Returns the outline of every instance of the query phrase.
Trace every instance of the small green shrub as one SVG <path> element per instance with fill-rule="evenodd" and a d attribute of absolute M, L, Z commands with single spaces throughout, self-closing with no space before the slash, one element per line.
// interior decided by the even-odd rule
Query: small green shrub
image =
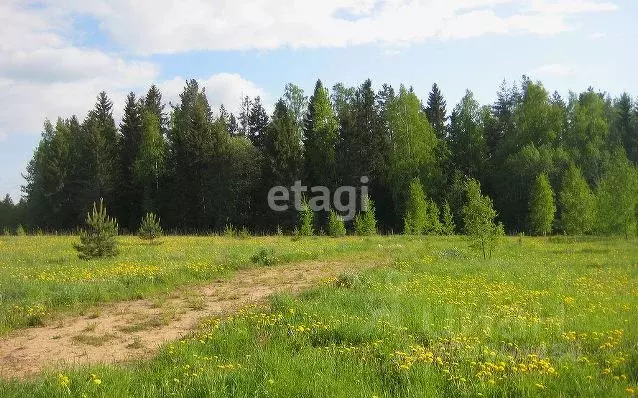
<path fill-rule="evenodd" d="M 142 220 L 138 233 L 139 239 L 147 240 L 152 242 L 163 235 L 163 231 L 160 223 L 160 219 L 153 213 L 147 213 Z"/>
<path fill-rule="evenodd" d="M 235 237 L 237 234 L 237 232 L 235 228 L 232 224 L 227 224 L 223 232 L 223 235 L 230 238 Z"/>
<path fill-rule="evenodd" d="M 16 229 L 16 235 L 19 236 L 25 236 L 26 234 L 26 232 L 22 225 L 20 223 Z"/>
<path fill-rule="evenodd" d="M 341 288 L 345 288 L 349 289 L 357 287 L 361 284 L 361 280 L 359 275 L 351 273 L 341 273 L 337 278 L 334 283 L 335 287 Z"/>
<path fill-rule="evenodd" d="M 118 231 L 118 225 L 115 219 L 108 217 L 106 209 L 103 204 L 103 199 L 100 199 L 99 209 L 94 202 L 92 213 L 87 214 L 86 222 L 89 227 L 80 231 L 80 243 L 72 245 L 79 253 L 79 259 L 88 260 L 95 258 L 110 257 L 117 255 L 116 238 Z"/>
<path fill-rule="evenodd" d="M 301 236 L 314 236 L 314 212 L 307 202 L 304 202 L 302 211 L 300 212 L 299 227 L 299 232 Z"/>
<path fill-rule="evenodd" d="M 341 237 L 346 235 L 346 230 L 344 222 L 341 216 L 333 210 L 330 213 L 328 227 L 328 232 L 330 236 L 335 237 Z"/>
<path fill-rule="evenodd" d="M 251 237 L 251 234 L 247 227 L 243 226 L 237 233 L 237 237 L 241 239 L 247 239 Z"/>
<path fill-rule="evenodd" d="M 270 248 L 269 249 L 263 248 L 256 253 L 251 257 L 251 262 L 258 265 L 265 266 L 270 266 L 276 264 L 278 260 L 275 255 L 274 250 Z"/>
<path fill-rule="evenodd" d="M 355 233 L 360 236 L 370 236 L 377 235 L 375 210 L 373 201 L 366 197 L 364 200 L 367 201 L 367 210 L 361 212 L 355 217 L 354 221 L 354 225 Z"/>

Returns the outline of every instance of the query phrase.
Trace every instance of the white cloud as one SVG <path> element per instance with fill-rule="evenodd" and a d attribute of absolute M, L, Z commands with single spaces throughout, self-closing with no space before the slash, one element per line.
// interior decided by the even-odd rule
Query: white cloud
<path fill-rule="evenodd" d="M 114 102 L 115 117 L 120 117 L 128 91 L 132 91 L 143 94 L 153 82 L 165 89 L 163 93 L 166 99 L 176 100 L 184 85 L 184 80 L 180 76 L 162 83 L 158 67 L 152 63 L 133 59 L 91 48 L 85 48 L 74 45 L 71 38 L 72 34 L 58 27 L 72 25 L 63 9 L 46 7 L 29 8 L 11 0 L 0 4 L 0 67 L 0 124 L 0 140 L 13 133 L 40 133 L 45 118 L 54 120 L 59 116 L 66 117 L 76 114 L 81 120 L 94 103 L 97 93 L 104 90 Z M 223 102 L 229 111 L 238 108 L 241 95 L 264 95 L 263 91 L 237 74 L 223 73 L 203 78 L 200 82 L 207 87 L 207 94 L 212 105 L 218 107 Z M 97 2 L 95 13 L 105 12 Z"/>
<path fill-rule="evenodd" d="M 291 48 L 340 47 L 361 44 L 379 43 L 387 55 L 404 47 L 430 39 L 464 39 L 489 34 L 520 34 L 551 35 L 571 29 L 574 13 L 613 11 L 616 6 L 608 0 L 328 0 L 319 2 L 291 0 L 184 0 L 177 2 L 170 0 L 131 2 L 127 0 L 42 0 L 32 3 L 15 0 L 0 1 L 0 87 L 0 134 L 40 131 L 43 119 L 72 114 L 84 115 L 95 99 L 97 92 L 104 90 L 112 97 L 116 111 L 121 111 L 127 91 L 143 92 L 153 82 L 159 83 L 166 98 L 175 100 L 184 83 L 183 77 L 168 78 L 162 83 L 157 65 L 134 56 L 141 54 L 181 52 L 195 50 L 231 50 Z M 202 78 L 200 82 L 206 87 L 211 104 L 216 108 L 222 103 L 230 110 L 236 110 L 242 95 L 266 95 L 258 86 L 236 74 L 224 73 Z M 76 18 L 89 16 L 108 38 L 120 43 L 127 55 L 110 53 L 101 49 L 79 46 L 74 39 L 83 34 L 74 30 Z M 568 74 L 574 72 L 556 65 L 549 65 L 538 70 L 539 74 Z"/>
<path fill-rule="evenodd" d="M 195 50 L 231 50 L 293 48 L 340 47 L 357 44 L 379 43 L 393 45 L 422 42 L 434 38 L 458 39 L 491 34 L 536 34 L 551 35 L 571 29 L 565 17 L 580 13 L 614 11 L 618 7 L 609 1 L 597 0 L 326 0 L 319 2 L 291 0 L 184 0 L 177 2 L 170 0 L 131 2 L 127 0 L 99 0 L 88 2 L 76 0 L 47 0 L 53 5 L 68 12 L 83 12 L 98 17 L 101 28 L 122 45 L 137 53 L 171 53 Z M 507 4 L 507 9 L 498 8 Z"/>
<path fill-rule="evenodd" d="M 533 70 L 530 74 L 533 76 L 567 76 L 572 75 L 576 72 L 573 68 L 560 64 L 547 64 Z"/>

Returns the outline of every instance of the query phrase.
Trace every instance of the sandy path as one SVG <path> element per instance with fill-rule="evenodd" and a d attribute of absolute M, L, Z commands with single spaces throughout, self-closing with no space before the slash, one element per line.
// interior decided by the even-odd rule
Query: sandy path
<path fill-rule="evenodd" d="M 293 293 L 310 286 L 329 276 L 335 276 L 347 269 L 366 267 L 362 262 L 311 262 L 238 271 L 229 279 L 216 281 L 207 285 L 175 292 L 172 296 L 160 301 L 140 300 L 106 304 L 89 316 L 65 317 L 43 327 L 18 330 L 0 339 L 0 378 L 9 379 L 14 378 L 23 379 L 49 369 L 55 370 L 68 366 L 99 363 L 113 363 L 152 357 L 162 344 L 179 338 L 196 328 L 200 319 L 230 312 L 248 304 L 261 302 L 274 293 L 283 291 Z"/>

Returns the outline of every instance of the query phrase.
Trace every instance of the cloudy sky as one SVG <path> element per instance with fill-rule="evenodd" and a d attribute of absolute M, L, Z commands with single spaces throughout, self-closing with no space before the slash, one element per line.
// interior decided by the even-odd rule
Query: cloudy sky
<path fill-rule="evenodd" d="M 624 91 L 638 95 L 638 28 L 638 3 L 634 0 L 206 0 L 160 0 L 131 2 L 123 0 L 1 0 L 0 5 L 0 194 L 9 193 L 17 200 L 23 180 L 21 175 L 38 142 L 44 120 L 76 114 L 83 119 L 99 91 L 105 90 L 114 101 L 118 117 L 127 92 L 143 93 L 156 82 L 167 100 L 176 99 L 186 78 L 196 78 L 205 85 L 210 102 L 216 108 L 223 102 L 229 110 L 237 109 L 241 95 L 260 95 L 271 104 L 281 95 L 286 82 L 296 82 L 309 93 L 318 77 L 330 86 L 337 82 L 354 85 L 369 77 L 377 87 L 384 83 L 412 85 L 423 99 L 434 81 L 440 85 L 451 109 L 469 87 L 483 103 L 492 102 L 501 80 L 516 81 L 523 74 L 544 82 L 547 88 L 566 94 L 569 89 L 579 91 L 591 86 L 615 95 Z"/>

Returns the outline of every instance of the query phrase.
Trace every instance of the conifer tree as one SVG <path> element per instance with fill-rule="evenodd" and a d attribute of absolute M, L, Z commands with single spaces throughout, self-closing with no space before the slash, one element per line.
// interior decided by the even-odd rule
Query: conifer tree
<path fill-rule="evenodd" d="M 448 118 L 446 108 L 446 103 L 437 84 L 434 83 L 428 97 L 427 106 L 425 110 L 427 117 L 439 140 L 445 140 L 447 137 L 447 128 L 446 123 Z"/>
<path fill-rule="evenodd" d="M 94 202 L 92 212 L 87 214 L 86 222 L 87 228 L 80 230 L 80 244 L 74 244 L 74 248 L 79 252 L 79 258 L 85 260 L 106 257 L 114 257 L 117 253 L 117 244 L 116 237 L 118 233 L 118 225 L 116 220 L 109 217 L 103 203 L 103 199 L 100 200 L 98 208 Z"/>
<path fill-rule="evenodd" d="M 140 227 L 138 231 L 138 235 L 140 239 L 147 240 L 152 242 L 163 235 L 163 231 L 161 226 L 160 219 L 153 213 L 147 213 L 142 220 Z"/>

